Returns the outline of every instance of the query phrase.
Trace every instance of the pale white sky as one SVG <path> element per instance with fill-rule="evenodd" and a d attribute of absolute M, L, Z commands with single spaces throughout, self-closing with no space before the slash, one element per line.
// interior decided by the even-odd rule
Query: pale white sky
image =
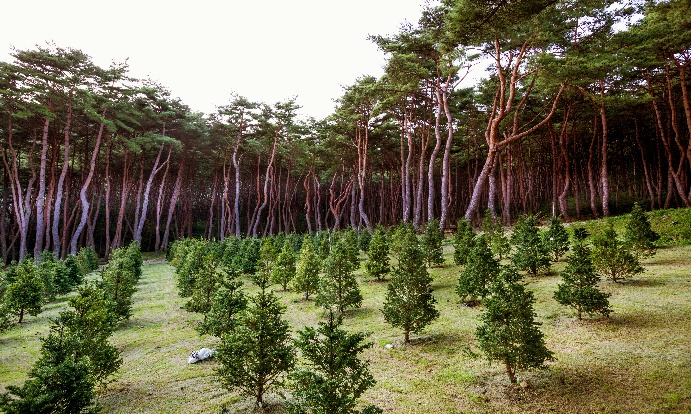
<path fill-rule="evenodd" d="M 106 67 L 113 61 L 122 61 L 129 57 L 130 75 L 141 78 L 149 77 L 161 83 L 193 109 L 209 113 L 217 106 L 226 104 L 232 91 L 256 101 L 270 103 L 296 96 L 303 115 L 321 118 L 333 112 L 333 99 L 342 96 L 342 86 L 352 84 L 357 77 L 367 74 L 381 76 L 386 57 L 366 38 L 369 34 L 395 34 L 402 22 L 417 23 L 425 0 L 354 0 L 346 1 L 316 0 L 251 0 L 247 1 L 195 0 L 191 1 L 133 0 L 104 1 L 100 0 L 13 0 L 2 5 L 3 22 L 0 26 L 0 60 L 10 61 L 10 48 L 28 49 L 51 40 L 58 46 L 80 49 L 91 56 L 98 65 Z"/>

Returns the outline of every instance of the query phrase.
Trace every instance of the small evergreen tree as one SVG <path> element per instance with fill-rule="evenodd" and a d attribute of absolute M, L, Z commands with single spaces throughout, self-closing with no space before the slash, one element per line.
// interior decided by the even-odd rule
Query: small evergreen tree
<path fill-rule="evenodd" d="M 255 273 L 260 259 L 260 251 L 262 244 L 261 238 L 243 238 L 239 252 L 234 257 L 231 265 L 246 274 L 251 275 Z"/>
<path fill-rule="evenodd" d="M 293 246 L 289 239 L 285 239 L 281 252 L 278 254 L 275 265 L 272 270 L 271 275 L 271 281 L 276 284 L 280 284 L 283 290 L 286 291 L 288 284 L 294 279 L 296 272 L 296 261 Z"/>
<path fill-rule="evenodd" d="M 472 305 L 476 303 L 478 297 L 484 299 L 488 293 L 488 285 L 499 272 L 500 267 L 499 262 L 494 256 L 490 248 L 485 234 L 481 234 L 476 236 L 470 253 L 467 257 L 467 264 L 460 274 L 456 292 L 460 297 L 463 302 Z"/>
<path fill-rule="evenodd" d="M 290 375 L 293 399 L 286 403 L 287 412 L 294 414 L 318 413 L 361 414 L 373 414 L 383 412 L 373 405 L 360 410 L 355 408 L 361 395 L 376 383 L 368 368 L 368 362 L 359 359 L 359 355 L 366 349 L 370 348 L 373 344 L 364 342 L 366 335 L 362 333 L 350 334 L 340 328 L 342 321 L 341 316 L 336 317 L 331 310 L 327 323 L 320 322 L 318 329 L 307 327 L 298 332 L 298 337 L 295 341 L 295 346 L 300 350 L 305 361 L 305 367 L 294 370 Z"/>
<path fill-rule="evenodd" d="M 381 226 L 377 226 L 370 242 L 368 254 L 368 259 L 365 263 L 365 267 L 367 274 L 374 277 L 379 280 L 383 280 L 390 270 L 389 261 L 389 247 L 385 233 Z"/>
<path fill-rule="evenodd" d="M 82 275 L 86 275 L 98 269 L 98 255 L 95 251 L 93 247 L 88 246 L 80 249 L 77 253 L 76 258 Z"/>
<path fill-rule="evenodd" d="M 593 239 L 593 263 L 597 271 L 603 275 L 617 282 L 643 272 L 637 256 L 633 254 L 628 244 L 619 239 L 611 221 L 608 228 L 604 232 Z"/>
<path fill-rule="evenodd" d="M 211 309 L 214 297 L 218 289 L 218 285 L 222 277 L 217 268 L 219 258 L 216 251 L 212 249 L 205 249 L 205 253 L 202 257 L 199 267 L 195 271 L 193 278 L 194 282 L 190 299 L 184 306 L 187 311 L 205 314 Z"/>
<path fill-rule="evenodd" d="M 457 228 L 452 241 L 452 244 L 454 248 L 454 263 L 457 265 L 463 266 L 467 264 L 467 259 L 473 246 L 475 233 L 469 221 L 465 217 L 458 220 Z"/>
<path fill-rule="evenodd" d="M 420 241 L 423 253 L 428 267 L 435 265 L 439 266 L 444 264 L 443 251 L 443 245 L 444 235 L 439 225 L 439 221 L 435 219 L 428 221 Z"/>
<path fill-rule="evenodd" d="M 95 394 L 94 389 L 97 382 L 92 373 L 92 368 L 89 358 L 81 358 L 76 355 L 79 345 L 79 337 L 72 333 L 58 326 L 53 326 L 49 335 L 44 341 L 39 359 L 28 374 L 29 378 L 21 387 L 11 386 L 7 387 L 8 392 L 0 396 L 0 412 L 9 414 L 46 413 L 93 414 L 99 412 L 94 405 Z"/>
<path fill-rule="evenodd" d="M 275 247 L 271 239 L 267 237 L 262 239 L 261 243 L 261 247 L 259 253 L 259 260 L 257 266 L 257 270 L 267 282 L 270 281 L 271 275 L 273 269 L 278 256 L 278 252 Z"/>
<path fill-rule="evenodd" d="M 550 220 L 550 226 L 543 234 L 543 242 L 548 251 L 552 253 L 554 262 L 559 261 L 562 256 L 569 250 L 569 235 L 559 217 L 555 217 Z"/>
<path fill-rule="evenodd" d="M 5 274 L 0 269 L 0 334 L 12 326 L 12 314 L 6 302 L 7 283 Z"/>
<path fill-rule="evenodd" d="M 318 247 L 318 253 L 319 257 L 323 262 L 330 255 L 331 251 L 331 244 L 330 237 L 331 239 L 331 234 L 327 232 L 320 232 L 317 237 L 319 242 Z"/>
<path fill-rule="evenodd" d="M 53 301 L 58 293 L 58 284 L 62 285 L 61 281 L 57 280 L 58 276 L 58 264 L 51 251 L 43 251 L 38 258 L 37 271 L 43 286 L 43 297 L 45 304 Z M 60 288 L 64 288 L 64 286 L 60 286 Z"/>
<path fill-rule="evenodd" d="M 402 251 L 405 243 L 409 239 L 411 235 L 417 237 L 413 228 L 411 224 L 402 223 L 393 230 L 391 235 L 389 239 L 390 240 L 389 244 L 390 252 L 396 260 L 400 260 Z"/>
<path fill-rule="evenodd" d="M 416 236 L 409 232 L 407 237 L 403 242 L 398 266 L 394 270 L 387 291 L 384 306 L 382 310 L 385 320 L 394 327 L 403 328 L 405 342 L 409 343 L 409 336 L 411 332 L 418 333 L 438 317 L 439 313 L 435 307 L 436 301 L 432 293 L 431 279 L 425 266 L 425 258 Z"/>
<path fill-rule="evenodd" d="M 260 292 L 250 298 L 251 306 L 242 312 L 235 330 L 222 335 L 222 342 L 218 349 L 216 355 L 221 364 L 217 373 L 225 387 L 232 390 L 239 388 L 244 395 L 254 396 L 257 406 L 262 407 L 264 394 L 272 386 L 281 382 L 283 375 L 292 368 L 294 359 L 294 350 L 290 342 L 289 325 L 281 318 L 285 311 L 276 296 L 267 291 L 268 279 L 265 273 L 261 272 L 254 275 L 254 281 L 260 288 Z"/>
<path fill-rule="evenodd" d="M 324 274 L 321 278 L 319 284 L 319 290 L 316 299 L 316 303 L 320 306 L 327 308 L 334 306 L 341 312 L 348 308 L 360 308 L 362 301 L 362 296 L 357 282 L 353 274 L 355 267 L 353 263 L 350 248 L 346 239 L 341 238 L 335 245 L 331 253 L 324 263 Z"/>
<path fill-rule="evenodd" d="M 57 323 L 79 337 L 79 348 L 78 355 L 89 358 L 91 367 L 91 373 L 96 381 L 103 385 L 107 384 L 107 379 L 118 370 L 122 363 L 118 349 L 107 341 L 113 332 L 117 318 L 109 311 L 104 293 L 93 284 L 87 283 L 79 288 L 77 294 L 67 302 L 74 309 L 61 313 Z"/>
<path fill-rule="evenodd" d="M 546 360 L 552 359 L 552 352 L 547 349 L 544 342 L 543 334 L 538 327 L 539 323 L 534 320 L 535 314 L 533 307 L 535 300 L 533 293 L 525 289 L 524 285 L 520 282 L 521 277 L 512 266 L 502 266 L 499 275 L 489 285 L 489 296 L 483 300 L 484 310 L 480 317 L 482 324 L 476 328 L 476 336 L 479 346 L 489 361 L 499 361 L 505 365 L 507 374 L 511 383 L 516 383 L 516 369 L 542 368 Z"/>
<path fill-rule="evenodd" d="M 315 250 L 308 234 L 303 241 L 298 264 L 296 270 L 296 274 L 293 280 L 293 287 L 296 291 L 305 293 L 305 299 L 309 301 L 309 296 L 317 291 L 319 286 L 319 275 L 321 267 L 321 261 Z"/>
<path fill-rule="evenodd" d="M 359 249 L 365 252 L 368 252 L 372 237 L 372 235 L 367 229 L 363 229 L 358 232 Z"/>
<path fill-rule="evenodd" d="M 33 259 L 27 256 L 13 269 L 13 282 L 9 284 L 5 297 L 5 305 L 10 312 L 19 317 L 18 323 L 22 323 L 25 314 L 27 313 L 33 316 L 37 315 L 42 312 L 44 286 L 40 277 L 39 278 L 37 267 L 33 264 Z"/>
<path fill-rule="evenodd" d="M 138 243 L 132 242 L 129 246 L 120 248 L 113 251 L 109 261 L 101 271 L 101 279 L 99 283 L 99 288 L 103 290 L 111 311 L 116 316 L 118 320 L 127 320 L 132 314 L 132 296 L 136 290 L 137 282 L 141 273 L 141 263 Z"/>
<path fill-rule="evenodd" d="M 79 266 L 77 262 L 76 256 L 70 254 L 63 260 L 59 262 L 61 267 L 60 271 L 63 275 L 63 277 L 69 281 L 70 290 L 75 287 L 80 285 L 84 279 L 84 275 L 80 271 Z"/>
<path fill-rule="evenodd" d="M 353 229 L 349 229 L 342 233 L 340 238 L 343 242 L 346 248 L 347 257 L 353 265 L 353 270 L 357 270 L 360 266 L 359 259 L 359 242 L 357 234 Z"/>
<path fill-rule="evenodd" d="M 204 257 L 208 248 L 208 242 L 200 239 L 186 239 L 183 244 L 177 244 L 175 259 L 171 262 L 176 268 L 176 283 L 178 290 L 179 297 L 188 297 L 192 296 L 197 281 L 196 278 L 200 270 L 203 266 Z"/>
<path fill-rule="evenodd" d="M 561 274 L 563 283 L 559 284 L 554 296 L 555 300 L 562 305 L 573 307 L 577 312 L 578 319 L 581 320 L 583 312 L 590 314 L 599 313 L 607 317 L 611 312 L 608 299 L 610 295 L 602 292 L 596 287 L 601 277 L 596 272 L 592 262 L 590 249 L 584 243 L 584 238 L 582 232 L 575 232 L 576 241 L 571 254 L 567 260 L 567 266 Z"/>
<path fill-rule="evenodd" d="M 218 288 L 213 297 L 210 308 L 206 313 L 202 322 L 197 328 L 200 334 L 208 334 L 220 338 L 224 335 L 235 331 L 240 314 L 247 306 L 247 299 L 242 289 L 242 282 L 237 279 L 239 275 L 239 271 L 231 267 L 225 269 L 225 277 L 222 277 L 217 284 Z"/>
<path fill-rule="evenodd" d="M 550 259 L 548 250 L 540 236 L 536 218 L 531 215 L 521 217 L 515 227 L 511 240 L 516 249 L 512 257 L 512 262 L 518 269 L 527 271 L 530 275 L 536 275 L 540 271 L 550 269 Z"/>
<path fill-rule="evenodd" d="M 506 230 L 499 218 L 492 216 L 490 210 L 486 210 L 483 216 L 482 225 L 482 231 L 487 237 L 488 242 L 493 253 L 498 256 L 500 261 L 502 260 L 504 256 L 510 253 L 511 247 L 510 241 L 506 234 Z"/>
<path fill-rule="evenodd" d="M 109 376 L 117 370 L 121 363 L 117 349 L 106 341 L 112 332 L 112 316 L 108 313 L 102 293 L 92 285 L 86 285 L 79 289 L 79 293 L 68 302 L 75 310 L 62 312 L 51 328 L 48 336 L 43 341 L 39 358 L 29 373 L 29 378 L 22 387 L 7 386 L 9 392 L 0 396 L 0 412 L 17 414 L 23 413 L 94 413 L 98 411 L 93 403 L 95 397 L 94 386 L 98 383 L 105 384 Z"/>
<path fill-rule="evenodd" d="M 647 258 L 653 256 L 656 252 L 656 247 L 655 242 L 660 238 L 659 234 L 652 230 L 650 223 L 638 203 L 635 203 L 625 227 L 624 239 L 635 255 L 640 258 Z"/>

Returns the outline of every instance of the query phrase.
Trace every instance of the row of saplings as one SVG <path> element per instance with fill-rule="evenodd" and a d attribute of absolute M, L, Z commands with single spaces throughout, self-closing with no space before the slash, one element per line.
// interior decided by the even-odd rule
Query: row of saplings
<path fill-rule="evenodd" d="M 400 226 L 389 233 L 378 227 L 371 237 L 359 237 L 351 230 L 340 233 L 322 233 L 298 239 L 283 235 L 258 239 L 227 239 L 222 242 L 210 242 L 198 239 L 182 239 L 171 247 L 168 258 L 175 267 L 180 296 L 190 298 L 184 308 L 205 315 L 197 328 L 201 334 L 209 334 L 222 339 L 216 354 L 221 363 L 217 373 L 226 387 L 240 390 L 262 406 L 265 391 L 284 380 L 287 372 L 289 396 L 285 404 L 289 413 L 324 412 L 355 413 L 381 412 L 373 405 L 357 411 L 357 399 L 375 383 L 365 363 L 357 355 L 370 346 L 362 333 L 348 333 L 341 329 L 343 311 L 361 306 L 362 298 L 354 273 L 359 266 L 358 251 L 362 248 L 369 254 L 364 266 L 368 274 L 381 280 L 390 279 L 382 311 L 388 323 L 403 330 L 406 343 L 410 334 L 419 332 L 439 316 L 427 267 L 443 264 L 442 250 L 443 238 L 437 222 L 431 221 L 419 237 L 409 226 Z M 468 222 L 461 220 L 453 240 L 455 263 L 462 266 L 456 291 L 465 303 L 474 304 L 481 300 L 484 309 L 476 333 L 479 346 L 489 360 L 504 362 L 510 382 L 516 383 L 516 369 L 541 368 L 553 355 L 546 347 L 533 310 L 534 294 L 526 288 L 518 269 L 534 274 L 546 269 L 570 249 L 568 232 L 558 219 L 552 219 L 548 229 L 540 232 L 535 217 L 524 215 L 509 238 L 500 224 L 487 216 L 483 222 L 483 232 L 477 235 Z M 640 208 L 636 204 L 627 224 L 624 240 L 620 239 L 611 224 L 604 233 L 593 238 L 593 248 L 586 243 L 588 235 L 584 228 L 574 228 L 574 244 L 555 297 L 558 302 L 575 308 L 580 320 L 582 313 L 610 315 L 608 295 L 597 289 L 602 274 L 618 281 L 641 272 L 640 258 L 654 254 L 656 235 Z M 288 324 L 282 319 L 284 308 L 269 288 L 273 283 L 302 292 L 307 301 L 313 294 L 317 305 L 326 309 L 328 317 L 317 329 L 306 327 L 291 341 Z M 257 294 L 247 297 L 238 276 L 248 272 L 259 289 Z M 295 349 L 301 352 L 303 364 L 295 366 Z M 504 255 L 511 264 L 500 264 Z"/>
<path fill-rule="evenodd" d="M 72 308 L 62 312 L 52 322 L 48 335 L 43 338 L 39 357 L 28 374 L 28 378 L 21 387 L 8 385 L 6 393 L 0 395 L 0 412 L 9 414 L 32 413 L 95 413 L 99 411 L 95 403 L 95 387 L 99 384 L 103 386 L 122 363 L 119 352 L 109 341 L 110 336 L 121 323 L 130 318 L 132 311 L 132 297 L 142 272 L 142 259 L 139 244 L 134 242 L 128 246 L 113 251 L 108 262 L 100 271 L 99 277 L 92 281 L 84 280 L 85 272 L 97 269 L 97 255 L 90 253 L 89 266 L 83 269 L 72 284 L 77 291 L 69 296 L 68 305 Z M 4 275 L 12 274 L 15 279 L 4 293 L 7 306 L 22 319 L 23 314 L 12 301 L 11 293 L 20 279 L 37 279 L 30 285 L 34 293 L 46 294 L 45 282 L 51 278 L 46 269 L 45 262 L 51 262 L 52 254 L 44 254 L 35 266 L 32 259 L 24 260 Z M 58 285 L 49 290 L 57 295 L 69 293 L 61 290 Z M 27 313 L 38 312 L 35 307 L 25 307 Z M 68 257 L 65 261 L 73 260 Z"/>

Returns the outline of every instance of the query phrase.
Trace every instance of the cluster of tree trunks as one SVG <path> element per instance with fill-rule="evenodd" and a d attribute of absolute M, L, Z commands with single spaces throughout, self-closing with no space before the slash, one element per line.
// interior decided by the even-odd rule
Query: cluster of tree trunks
<path fill-rule="evenodd" d="M 14 52 L 15 63 L 0 63 L 0 132 L 1 136 L 0 247 L 4 264 L 49 249 L 59 258 L 91 245 L 103 256 L 134 239 L 146 250 L 162 252 L 175 238 L 201 236 L 209 238 L 259 237 L 280 232 L 313 232 L 353 227 L 364 231 L 405 222 L 418 227 L 435 218 L 447 230 L 462 216 L 477 223 L 486 210 L 509 225 L 517 215 L 529 211 L 561 216 L 566 220 L 605 216 L 626 211 L 633 201 L 647 200 L 651 209 L 691 205 L 691 113 L 687 73 L 691 58 L 691 41 L 682 36 L 682 44 L 661 46 L 651 42 L 641 63 L 622 65 L 610 29 L 605 43 L 594 28 L 572 27 L 558 47 L 575 62 L 610 59 L 599 66 L 568 70 L 544 59 L 546 50 L 554 51 L 537 29 L 502 33 L 485 31 L 480 46 L 491 63 L 487 79 L 468 89 L 459 86 L 472 61 L 463 51 L 463 43 L 443 44 L 423 22 L 390 38 L 372 38 L 389 57 L 386 75 L 379 79 L 365 76 L 346 88 L 332 115 L 323 120 L 301 120 L 295 100 L 266 105 L 232 95 L 230 103 L 209 116 L 193 112 L 160 85 L 129 79 L 125 65 L 99 69 L 82 51 L 53 47 Z M 616 41 L 643 43 L 660 23 L 652 13 Z M 448 5 L 428 12 L 429 21 L 459 14 L 445 14 Z M 450 19 L 433 27 L 464 33 Z M 652 6 L 658 13 L 674 11 L 675 4 Z"/>

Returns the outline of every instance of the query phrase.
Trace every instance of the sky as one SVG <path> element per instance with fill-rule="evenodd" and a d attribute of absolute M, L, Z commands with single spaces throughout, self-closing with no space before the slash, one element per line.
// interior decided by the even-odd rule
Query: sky
<path fill-rule="evenodd" d="M 425 0 L 292 0 L 288 1 L 272 0 L 194 0 L 190 1 L 132 0 L 107 1 L 99 0 L 14 0 L 3 3 L 2 12 L 5 17 L 0 25 L 0 60 L 11 61 L 11 48 L 29 49 L 52 40 L 58 47 L 79 49 L 91 56 L 98 66 L 108 67 L 112 61 L 121 62 L 127 59 L 131 75 L 138 78 L 150 78 L 159 82 L 194 110 L 211 114 L 218 106 L 228 104 L 232 91 L 256 102 L 273 103 L 296 97 L 303 116 L 324 117 L 333 112 L 334 100 L 342 95 L 343 88 L 364 75 L 381 76 L 386 57 L 366 36 L 395 34 L 403 22 L 417 23 Z"/>

